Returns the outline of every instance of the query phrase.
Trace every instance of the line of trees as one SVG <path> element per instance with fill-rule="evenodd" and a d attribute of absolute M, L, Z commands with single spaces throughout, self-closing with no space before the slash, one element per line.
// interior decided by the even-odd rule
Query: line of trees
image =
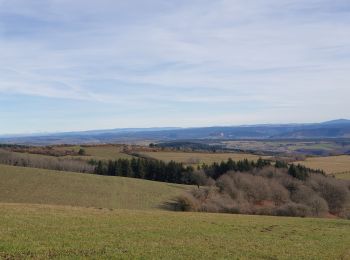
<path fill-rule="evenodd" d="M 230 171 L 237 172 L 250 172 L 254 170 L 260 170 L 268 166 L 272 166 L 272 162 L 269 160 L 265 160 L 261 158 L 256 161 L 250 161 L 246 159 L 242 160 L 236 162 L 231 159 L 224 161 L 220 163 L 214 163 L 211 165 L 202 165 L 201 167 L 205 172 L 207 176 L 215 180 Z M 298 165 L 285 163 L 287 162 L 277 160 L 273 166 L 277 169 L 287 169 L 288 174 L 293 177 L 300 180 L 306 180 L 310 175 L 312 173 L 325 175 L 324 171 L 317 169 L 311 169 L 299 164 Z"/>
<path fill-rule="evenodd" d="M 219 178 L 222 175 L 229 171 L 242 172 L 246 172 L 250 171 L 254 169 L 262 169 L 263 167 L 270 166 L 271 162 L 268 160 L 264 160 L 260 158 L 255 162 L 256 161 L 250 161 L 247 159 L 237 161 L 233 161 L 231 158 L 227 160 L 229 161 L 223 161 L 219 163 L 214 162 L 214 163 L 210 165 L 204 164 L 202 166 L 198 167 L 198 170 L 203 169 L 206 174 L 209 177 L 215 180 Z"/>
<path fill-rule="evenodd" d="M 0 164 L 4 164 L 8 165 L 24 167 L 38 168 L 45 169 L 61 171 L 77 172 L 86 173 L 94 173 L 94 169 L 95 167 L 84 160 L 80 159 L 59 158 L 51 156 L 41 156 L 29 154 L 21 153 L 15 153 L 0 149 Z"/>
<path fill-rule="evenodd" d="M 103 161 L 90 161 L 90 164 L 95 165 L 94 173 L 99 175 L 116 176 L 121 176 L 173 183 L 186 184 L 205 185 L 212 180 L 216 180 L 228 172 L 248 172 L 260 170 L 271 165 L 277 169 L 285 168 L 289 175 L 300 180 L 304 180 L 312 173 L 319 173 L 324 175 L 324 171 L 310 169 L 300 165 L 288 164 L 282 161 L 278 161 L 273 165 L 270 160 L 265 160 L 260 158 L 256 161 L 250 161 L 246 159 L 238 161 L 229 160 L 211 164 L 203 164 L 195 168 L 191 166 L 186 166 L 180 163 L 174 161 L 166 162 L 157 160 L 141 158 L 134 158 L 130 159 L 120 159 L 113 161 L 111 160 L 107 162 Z"/>
<path fill-rule="evenodd" d="M 150 180 L 173 183 L 191 184 L 195 184 L 195 180 L 194 180 L 192 175 L 194 171 L 194 168 L 190 166 L 185 166 L 181 163 L 173 162 L 175 161 L 166 162 L 162 161 L 138 158 L 132 158 L 131 160 L 127 159 L 121 159 L 113 161 L 103 162 L 105 161 L 90 162 L 96 165 L 94 173 L 99 175 L 118 176 L 130 177 Z"/>

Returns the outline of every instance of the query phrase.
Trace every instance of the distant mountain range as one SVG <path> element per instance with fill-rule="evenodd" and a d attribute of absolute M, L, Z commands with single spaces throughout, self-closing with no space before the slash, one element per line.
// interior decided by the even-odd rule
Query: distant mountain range
<path fill-rule="evenodd" d="M 73 144 L 127 142 L 133 142 L 142 140 L 155 141 L 162 141 L 204 139 L 236 140 L 277 139 L 313 139 L 336 138 L 350 138 L 350 120 L 341 119 L 321 123 L 301 124 L 275 124 L 255 125 L 233 126 L 219 126 L 209 127 L 187 128 L 134 128 L 73 132 L 45 134 L 38 134 L 26 136 L 0 136 L 0 143 L 7 144 L 32 144 L 36 145 L 57 144 Z"/>

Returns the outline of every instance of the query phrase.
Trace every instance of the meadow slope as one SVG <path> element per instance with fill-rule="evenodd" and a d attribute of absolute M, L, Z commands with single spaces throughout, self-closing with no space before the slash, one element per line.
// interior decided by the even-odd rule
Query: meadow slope
<path fill-rule="evenodd" d="M 0 165 L 0 202 L 63 205 L 118 209 L 157 209 L 165 202 L 180 194 L 191 186 L 163 183 L 131 178 L 102 176 L 86 174 L 54 171 L 41 169 L 17 167 L 4 165 Z"/>
<path fill-rule="evenodd" d="M 350 259 L 350 222 L 343 220 L 317 219 L 217 214 L 169 212 L 163 211 L 100 210 L 94 209 L 53 206 L 12 204 L 0 204 L 0 214 L 2 218 L 0 225 L 0 258 L 11 259 L 21 259 L 25 258 L 44 259 L 51 258 L 68 259 L 177 259 L 181 258 L 192 259 L 323 259 Z"/>

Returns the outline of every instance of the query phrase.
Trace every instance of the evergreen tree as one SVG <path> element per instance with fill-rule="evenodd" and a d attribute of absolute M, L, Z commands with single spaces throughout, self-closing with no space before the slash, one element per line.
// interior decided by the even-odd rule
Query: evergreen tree
<path fill-rule="evenodd" d="M 288 164 L 284 161 L 277 160 L 275 163 L 275 167 L 278 168 L 288 168 Z"/>
<path fill-rule="evenodd" d="M 115 176 L 116 174 L 115 164 L 114 162 L 110 160 L 108 163 L 107 171 L 107 175 L 111 176 Z"/>
<path fill-rule="evenodd" d="M 104 175 L 104 170 L 103 166 L 102 161 L 98 161 L 97 165 L 95 169 L 95 173 L 99 175 Z"/>
<path fill-rule="evenodd" d="M 128 159 L 124 159 L 122 160 L 121 161 L 121 176 L 128 177 L 133 177 L 133 173 L 131 168 L 130 163 Z"/>

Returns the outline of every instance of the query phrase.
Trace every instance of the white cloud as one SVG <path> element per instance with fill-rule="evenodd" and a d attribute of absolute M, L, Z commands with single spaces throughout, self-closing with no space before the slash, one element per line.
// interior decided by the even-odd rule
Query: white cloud
<path fill-rule="evenodd" d="M 350 68 L 350 36 L 348 32 L 350 24 L 350 6 L 346 0 L 291 0 L 245 1 L 241 0 L 203 1 L 116 1 L 108 0 L 94 1 L 38 0 L 34 1 L 14 0 L 1 0 L 0 8 L 0 93 L 8 93 L 93 101 L 113 104 L 125 108 L 129 106 L 145 108 L 158 104 L 174 110 L 180 104 L 190 103 L 194 105 L 215 104 L 224 111 L 229 107 L 235 110 L 243 104 L 252 106 L 243 114 L 248 118 L 256 118 L 261 109 L 274 111 L 267 119 L 291 117 L 293 113 L 308 120 L 318 116 L 299 112 L 309 110 L 313 107 L 318 106 L 317 114 L 337 117 L 343 110 L 350 111 L 346 98 L 350 93 L 348 72 Z M 275 111 L 277 107 L 284 107 L 284 116 Z M 167 116 L 158 117 L 158 122 Z M 350 113 L 341 115 L 350 117 Z"/>

